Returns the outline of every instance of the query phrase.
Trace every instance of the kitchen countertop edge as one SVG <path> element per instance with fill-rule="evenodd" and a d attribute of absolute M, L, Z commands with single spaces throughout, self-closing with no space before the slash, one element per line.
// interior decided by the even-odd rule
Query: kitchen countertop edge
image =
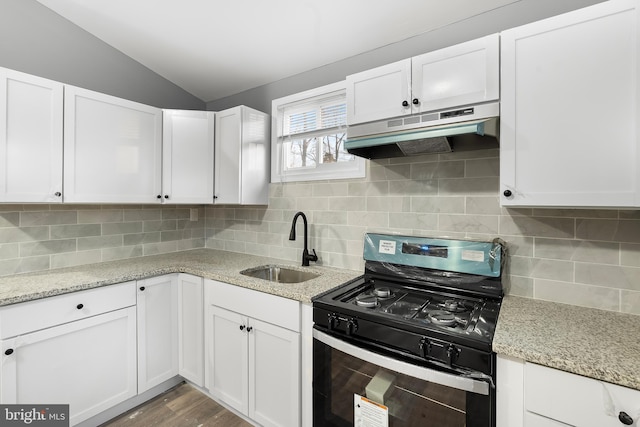
<path fill-rule="evenodd" d="M 634 315 L 513 296 L 504 296 L 493 341 L 493 352 L 506 356 L 522 359 L 526 361 L 634 389 L 640 390 L 640 344 L 637 338 L 640 334 L 640 318 Z"/>
<path fill-rule="evenodd" d="M 23 302 L 130 281 L 139 280 L 172 273 L 184 273 L 219 281 L 291 299 L 304 303 L 310 303 L 313 297 L 360 275 L 361 273 L 349 270 L 343 270 L 316 265 L 309 267 L 301 267 L 290 261 L 212 249 L 195 249 L 185 251 L 91 264 L 32 273 L 0 277 L 0 307 Z M 274 265 L 285 266 L 292 269 L 317 273 L 319 277 L 304 282 L 291 284 L 276 283 L 243 275 L 239 271 L 263 265 Z"/>

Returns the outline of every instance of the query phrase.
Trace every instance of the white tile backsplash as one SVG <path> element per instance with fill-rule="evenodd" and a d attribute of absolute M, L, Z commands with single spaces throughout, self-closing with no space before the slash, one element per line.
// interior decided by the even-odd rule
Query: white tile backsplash
<path fill-rule="evenodd" d="M 206 247 L 261 254 L 292 261 L 300 260 L 303 245 L 300 224 L 298 228 L 298 241 L 288 241 L 291 220 L 297 210 L 304 210 L 309 220 L 309 246 L 316 249 L 323 265 L 358 270 L 363 268 L 362 239 L 365 232 L 387 232 L 438 237 L 490 239 L 499 236 L 508 243 L 511 258 L 504 277 L 506 293 L 514 295 L 630 313 L 640 314 L 640 243 L 640 215 L 630 211 L 578 209 L 500 208 L 498 195 L 499 171 L 498 149 L 371 161 L 367 178 L 311 183 L 271 183 L 269 206 L 253 208 L 255 215 L 248 221 L 246 208 L 222 207 L 206 207 Z M 256 233 L 256 242 L 252 243 L 239 231 L 249 227 Z"/>

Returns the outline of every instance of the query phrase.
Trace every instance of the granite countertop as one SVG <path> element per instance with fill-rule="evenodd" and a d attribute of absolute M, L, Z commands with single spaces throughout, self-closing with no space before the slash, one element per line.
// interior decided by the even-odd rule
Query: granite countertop
<path fill-rule="evenodd" d="M 640 389 L 640 318 L 637 316 L 525 298 L 506 296 L 503 301 L 493 342 L 493 349 L 496 353 L 635 389 Z M 187 273 L 307 303 L 315 296 L 360 276 L 361 272 L 319 266 L 301 267 L 296 263 L 270 258 L 209 249 L 197 249 L 187 251 L 93 264 L 0 278 L 0 306 L 6 305 L 123 282 L 173 273 Z M 298 270 L 318 273 L 319 277 L 297 284 L 281 284 L 241 275 L 239 271 L 264 265 L 279 265 Z"/>
<path fill-rule="evenodd" d="M 301 267 L 296 263 L 270 258 L 209 249 L 197 249 L 187 251 L 107 262 L 53 270 L 39 273 L 24 274 L 0 278 L 0 306 L 22 302 L 106 285 L 173 273 L 187 273 L 260 291 L 307 303 L 315 296 L 359 276 L 360 272 L 319 266 Z M 292 284 L 281 284 L 239 274 L 243 270 L 268 264 L 286 266 L 293 269 L 318 273 L 319 277 L 304 282 Z"/>
<path fill-rule="evenodd" d="M 517 297 L 507 296 L 503 301 L 493 342 L 493 349 L 496 353 L 522 359 L 534 363 L 640 390 L 640 316 Z"/>

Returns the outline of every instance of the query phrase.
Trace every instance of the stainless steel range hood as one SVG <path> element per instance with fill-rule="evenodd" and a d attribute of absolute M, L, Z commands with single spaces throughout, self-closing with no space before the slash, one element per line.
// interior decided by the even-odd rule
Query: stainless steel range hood
<path fill-rule="evenodd" d="M 398 118 L 348 127 L 345 147 L 349 153 L 365 158 L 374 159 L 448 152 L 452 151 L 458 140 L 465 141 L 463 145 L 467 148 L 478 148 L 497 147 L 499 103 L 491 103 L 457 109 L 424 114 L 419 114 L 402 118 Z"/>

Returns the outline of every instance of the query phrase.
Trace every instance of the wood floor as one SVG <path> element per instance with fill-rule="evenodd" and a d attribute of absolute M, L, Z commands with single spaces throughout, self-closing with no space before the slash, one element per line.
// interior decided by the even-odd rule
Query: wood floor
<path fill-rule="evenodd" d="M 181 384 L 175 387 L 140 406 L 102 425 L 101 427 L 227 427 L 251 427 L 252 425 L 221 406 L 207 396 L 187 384 Z"/>

